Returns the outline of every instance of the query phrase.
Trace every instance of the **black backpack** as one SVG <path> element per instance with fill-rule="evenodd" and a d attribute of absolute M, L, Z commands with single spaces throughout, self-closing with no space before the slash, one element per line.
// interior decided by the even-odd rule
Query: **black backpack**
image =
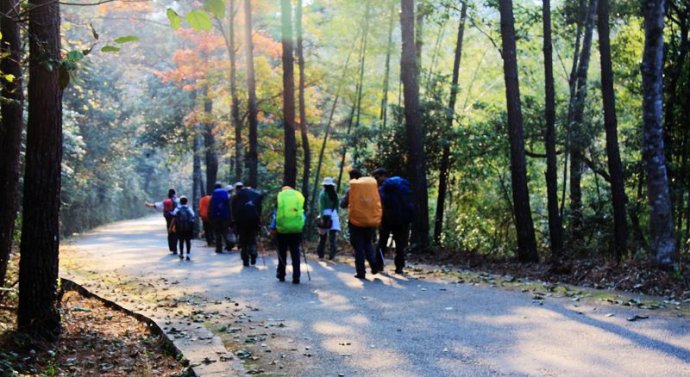
<path fill-rule="evenodd" d="M 262 206 L 262 194 L 252 189 L 243 189 L 234 197 L 232 205 L 232 211 L 234 219 L 240 226 L 245 225 L 254 225 L 258 223 L 261 214 Z"/>
<path fill-rule="evenodd" d="M 191 211 L 186 207 L 180 207 L 176 215 L 175 220 L 175 226 L 177 232 L 187 233 L 192 232 L 193 228 L 194 221 L 194 217 Z"/>

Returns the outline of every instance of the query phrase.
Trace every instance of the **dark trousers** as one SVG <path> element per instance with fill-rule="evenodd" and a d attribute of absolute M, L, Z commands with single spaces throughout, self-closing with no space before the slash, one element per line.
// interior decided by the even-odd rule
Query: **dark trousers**
<path fill-rule="evenodd" d="M 349 223 L 350 238 L 350 242 L 355 252 L 355 266 L 357 275 L 361 276 L 365 276 L 366 271 L 365 266 L 365 260 L 368 261 L 373 273 L 379 272 L 377 267 L 372 244 L 372 239 L 375 232 L 375 228 L 371 228 L 359 227 Z"/>
<path fill-rule="evenodd" d="M 165 217 L 166 223 L 167 237 L 169 249 L 170 252 L 176 253 L 177 251 L 177 236 L 175 232 L 171 232 L 170 229 L 171 223 L 174 217 Z"/>
<path fill-rule="evenodd" d="M 299 249 L 301 238 L 301 233 L 285 234 L 277 233 L 278 251 L 278 257 L 279 258 L 276 277 L 281 280 L 285 278 L 286 274 L 287 251 L 290 250 L 293 276 L 293 281 L 299 281 L 300 277 L 300 249 Z"/>
<path fill-rule="evenodd" d="M 214 235 L 210 221 L 202 220 L 203 227 L 205 238 L 206 241 L 208 246 L 210 246 L 214 244 Z"/>
<path fill-rule="evenodd" d="M 257 252 L 257 242 L 256 238 L 259 230 L 257 227 L 248 227 L 238 226 L 237 228 L 239 239 L 238 243 L 241 251 L 241 257 L 245 266 L 251 260 L 252 264 L 256 264 Z"/>
<path fill-rule="evenodd" d="M 217 253 L 221 253 L 223 249 L 223 245 L 225 244 L 227 245 L 226 235 L 228 231 L 229 225 L 229 221 L 225 220 L 215 220 L 211 222 L 211 223 L 215 240 L 215 250 Z M 231 249 L 231 246 L 227 247 Z"/>
<path fill-rule="evenodd" d="M 186 245 L 187 250 L 187 254 L 188 256 L 191 252 L 191 246 L 192 232 L 182 233 L 184 232 L 178 232 L 177 236 L 179 245 L 179 250 L 180 256 L 184 256 L 184 246 Z"/>
<path fill-rule="evenodd" d="M 336 243 L 337 235 L 338 231 L 334 230 L 329 230 L 328 232 L 319 235 L 319 243 L 317 249 L 317 254 L 319 258 L 323 258 L 325 253 L 326 239 L 330 238 L 329 259 L 334 259 L 336 252 Z"/>
<path fill-rule="evenodd" d="M 390 235 L 392 234 L 395 242 L 395 256 L 394 261 L 396 270 L 402 270 L 405 266 L 405 252 L 408 246 L 409 234 L 409 224 L 405 224 L 393 226 L 382 224 L 379 233 L 378 249 L 376 253 L 376 259 L 380 270 L 383 270 L 383 257 L 387 250 L 387 243 Z"/>

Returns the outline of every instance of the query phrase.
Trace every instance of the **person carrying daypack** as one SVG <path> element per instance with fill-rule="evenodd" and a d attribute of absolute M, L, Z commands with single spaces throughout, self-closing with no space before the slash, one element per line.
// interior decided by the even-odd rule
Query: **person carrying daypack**
<path fill-rule="evenodd" d="M 278 245 L 278 265 L 276 275 L 277 279 L 282 282 L 285 281 L 286 269 L 287 250 L 290 250 L 292 266 L 292 280 L 293 284 L 300 284 L 300 247 L 301 237 L 305 222 L 304 205 L 305 200 L 302 194 L 298 191 L 286 185 L 282 187 L 280 192 L 277 197 L 277 205 L 273 221 L 271 225 L 272 232 L 275 232 Z"/>
<path fill-rule="evenodd" d="M 216 183 L 212 194 L 208 211 L 209 220 L 213 230 L 215 241 L 215 253 L 222 253 L 224 242 L 227 247 L 226 249 L 231 248 L 226 237 L 231 219 L 231 213 L 229 197 L 227 190 L 223 188 L 220 183 Z"/>
<path fill-rule="evenodd" d="M 176 233 L 170 231 L 171 227 L 171 223 L 174 217 L 173 213 L 179 202 L 174 188 L 170 188 L 166 199 L 158 202 L 143 202 L 146 207 L 162 210 L 166 223 L 167 238 L 170 253 L 177 254 L 177 238 Z"/>
<path fill-rule="evenodd" d="M 251 188 L 246 188 L 242 185 L 235 185 L 235 195 L 234 193 L 231 203 L 234 227 L 238 234 L 239 238 L 239 244 L 243 266 L 255 265 L 257 257 L 257 243 L 256 239 L 261 225 L 260 217 L 262 209 L 262 201 L 263 197 L 261 193 Z"/>
<path fill-rule="evenodd" d="M 210 247 L 214 245 L 214 236 L 211 225 L 209 219 L 208 213 L 208 209 L 210 205 L 211 195 L 207 194 L 200 199 L 199 204 L 199 217 L 201 218 L 203 227 L 204 237 L 207 243 L 207 246 Z"/>
<path fill-rule="evenodd" d="M 372 240 L 376 230 L 380 224 L 382 213 L 380 198 L 376 180 L 371 177 L 362 177 L 360 170 L 353 169 L 349 173 L 350 181 L 349 187 L 340 204 L 341 208 L 349 208 L 348 223 L 351 244 L 355 252 L 355 263 L 356 271 L 355 278 L 362 279 L 366 278 L 365 260 L 369 262 L 372 274 L 377 274 L 379 270 L 372 245 Z"/>
<path fill-rule="evenodd" d="M 319 196 L 319 206 L 320 216 L 317 222 L 319 237 L 319 243 L 317 249 L 317 254 L 320 259 L 324 258 L 327 237 L 330 241 L 329 260 L 334 259 L 336 254 L 336 247 L 337 233 L 341 230 L 338 212 L 338 206 L 339 200 L 335 188 L 335 183 L 332 177 L 326 177 L 322 184 L 324 189 Z"/>
<path fill-rule="evenodd" d="M 405 266 L 405 252 L 408 245 L 410 227 L 414 214 L 414 209 L 411 197 L 411 192 L 410 185 L 408 180 L 397 176 L 389 177 L 386 169 L 382 168 L 378 168 L 371 173 L 378 182 L 383 211 L 382 222 L 380 227 L 379 234 L 378 250 L 376 254 L 377 261 L 380 270 L 383 270 L 383 257 L 386 252 L 388 239 L 392 233 L 395 244 L 396 249 L 394 261 L 395 267 L 395 273 L 402 274 Z"/>
<path fill-rule="evenodd" d="M 190 261 L 191 245 L 191 240 L 193 237 L 194 224 L 195 220 L 195 215 L 193 210 L 187 206 L 188 201 L 187 197 L 183 196 L 180 199 L 180 205 L 173 212 L 172 226 L 177 236 L 179 243 L 179 256 L 180 260 L 184 260 L 184 247 L 186 244 L 187 253 L 186 260 Z"/>

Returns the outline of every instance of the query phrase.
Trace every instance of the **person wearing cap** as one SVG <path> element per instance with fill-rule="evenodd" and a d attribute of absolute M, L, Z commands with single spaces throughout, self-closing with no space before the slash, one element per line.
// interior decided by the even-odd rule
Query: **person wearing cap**
<path fill-rule="evenodd" d="M 231 204 L 233 219 L 233 227 L 237 231 L 241 258 L 242 258 L 244 268 L 256 264 L 257 256 L 257 238 L 261 225 L 262 200 L 263 196 L 259 191 L 244 187 L 239 181 L 235 186 L 235 193 L 231 200 Z"/>
<path fill-rule="evenodd" d="M 321 218 L 326 219 L 323 221 L 319 221 L 319 243 L 317 249 L 317 254 L 320 259 L 324 258 L 326 242 L 327 237 L 330 239 L 329 258 L 331 260 L 335 258 L 336 252 L 336 247 L 337 233 L 341 231 L 339 217 L 337 208 L 339 203 L 338 196 L 335 189 L 335 183 L 332 177 L 326 177 L 322 183 L 323 189 L 319 195 L 319 208 Z"/>

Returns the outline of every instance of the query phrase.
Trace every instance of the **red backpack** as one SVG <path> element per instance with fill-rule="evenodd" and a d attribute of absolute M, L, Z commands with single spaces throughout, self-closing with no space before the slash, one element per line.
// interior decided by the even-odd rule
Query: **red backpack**
<path fill-rule="evenodd" d="M 173 212 L 176 207 L 176 203 L 172 198 L 168 198 L 163 201 L 163 207 L 164 207 L 163 211 L 164 217 L 168 218 L 172 218 L 173 216 Z"/>

